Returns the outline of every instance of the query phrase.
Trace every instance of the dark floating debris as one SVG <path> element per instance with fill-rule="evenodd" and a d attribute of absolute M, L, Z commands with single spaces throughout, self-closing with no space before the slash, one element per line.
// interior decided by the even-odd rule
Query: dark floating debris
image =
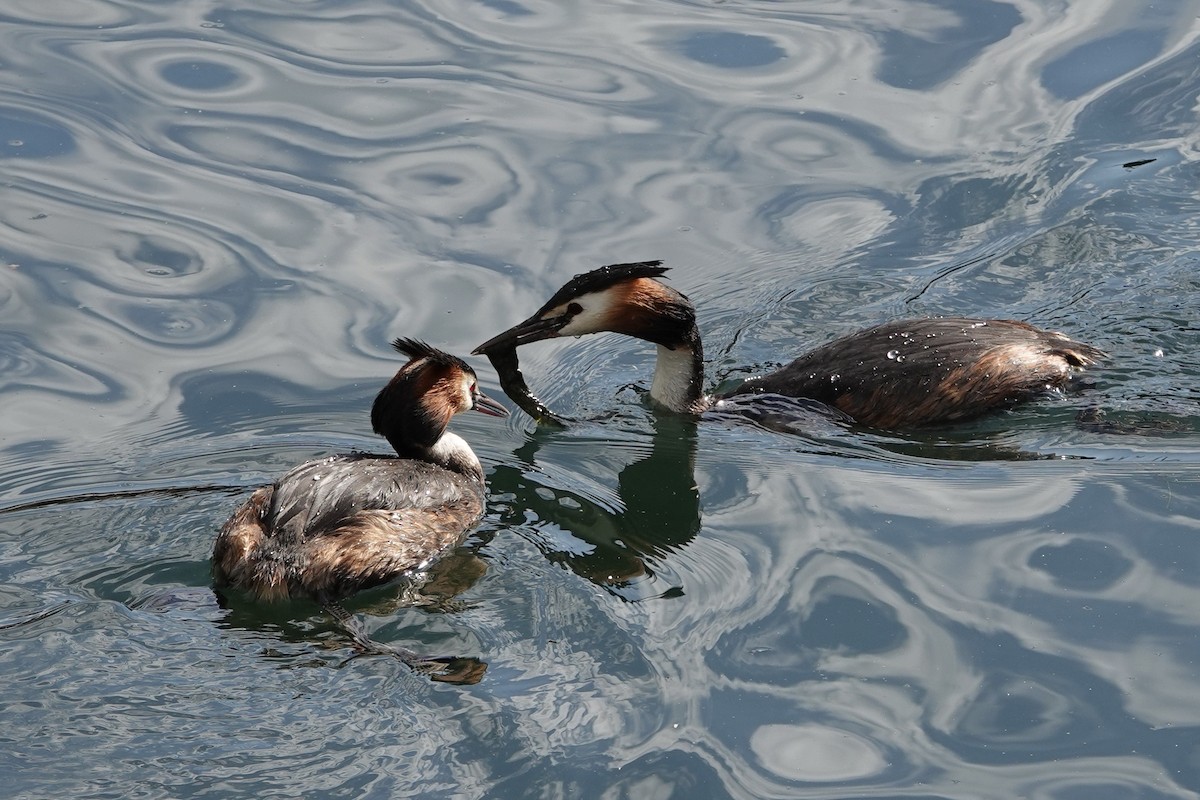
<path fill-rule="evenodd" d="M 1123 168 L 1128 169 L 1134 168 L 1155 162 L 1157 158 L 1148 158 L 1146 159 L 1142 159 L 1130 161 L 1123 164 Z"/>

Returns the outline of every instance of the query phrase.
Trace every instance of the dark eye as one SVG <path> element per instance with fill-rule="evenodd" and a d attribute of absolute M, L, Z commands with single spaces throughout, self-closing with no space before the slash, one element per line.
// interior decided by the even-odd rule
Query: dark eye
<path fill-rule="evenodd" d="M 583 307 L 577 302 L 573 302 L 567 305 L 567 313 L 572 316 L 578 315 L 583 311 Z"/>
<path fill-rule="evenodd" d="M 469 388 L 469 390 L 471 394 L 475 394 L 477 391 L 477 383 L 473 382 L 472 382 Z"/>

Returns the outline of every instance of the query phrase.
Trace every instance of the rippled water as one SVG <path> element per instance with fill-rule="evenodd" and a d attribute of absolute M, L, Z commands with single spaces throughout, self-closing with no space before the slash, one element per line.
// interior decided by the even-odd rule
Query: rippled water
<path fill-rule="evenodd" d="M 1195 797 L 1200 791 L 1200 313 L 1200 2 L 729 2 L 551 3 L 540 0 L 260 3 L 7 1 L 0 13 L 0 596 L 0 656 L 7 676 L 0 764 L 9 797 L 805 797 L 1106 798 Z M 434 685 L 388 659 L 359 657 L 315 606 L 221 608 L 209 588 L 208 555 L 215 530 L 250 489 L 308 456 L 381 447 L 366 423 L 370 398 L 398 364 L 389 339 L 417 335 L 461 354 L 531 311 L 572 274 L 601 263 L 664 257 L 673 284 L 697 301 L 714 383 L 790 360 L 802 347 L 889 317 L 945 313 L 1023 318 L 1067 331 L 1110 352 L 1091 389 L 952 431 L 889 437 L 817 419 L 789 433 L 719 420 L 692 426 L 643 405 L 652 350 L 615 336 L 542 344 L 521 350 L 528 381 L 555 409 L 584 421 L 563 431 L 535 430 L 528 418 L 459 420 L 490 473 L 490 515 L 413 607 L 386 588 L 351 603 L 378 640 L 485 659 L 491 667 L 476 687 Z"/>

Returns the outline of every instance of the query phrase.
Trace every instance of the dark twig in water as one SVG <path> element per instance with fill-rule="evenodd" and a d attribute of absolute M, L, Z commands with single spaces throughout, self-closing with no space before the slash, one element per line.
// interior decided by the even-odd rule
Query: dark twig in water
<path fill-rule="evenodd" d="M 172 497 L 184 497 L 192 494 L 224 492 L 229 493 L 241 493 L 245 487 L 240 485 L 209 485 L 211 486 L 146 488 L 120 491 L 79 494 L 63 497 L 48 498 L 0 508 L 0 514 L 13 513 L 62 505 L 157 496 Z"/>
<path fill-rule="evenodd" d="M 967 268 L 985 261 L 995 256 L 997 251 L 994 250 L 949 266 L 938 271 L 917 291 L 905 299 L 906 304 L 912 303 L 919 299 L 939 281 Z"/>
<path fill-rule="evenodd" d="M 1131 169 L 1152 163 L 1158 160 L 1155 158 L 1148 158 L 1146 159 L 1133 160 L 1122 164 L 1122 167 L 1126 169 Z"/>
<path fill-rule="evenodd" d="M 523 410 L 538 422 L 561 428 L 565 427 L 569 420 L 556 414 L 531 392 L 520 370 L 515 346 L 486 350 L 486 355 L 497 371 L 502 390 Z"/>

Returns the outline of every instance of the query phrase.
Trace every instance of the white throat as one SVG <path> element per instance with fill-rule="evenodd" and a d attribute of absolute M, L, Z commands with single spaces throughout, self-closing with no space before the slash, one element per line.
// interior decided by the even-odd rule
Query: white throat
<path fill-rule="evenodd" d="M 447 430 L 429 450 L 429 460 L 445 467 L 477 479 L 482 483 L 484 479 L 482 464 L 467 442 L 463 438 Z"/>
<path fill-rule="evenodd" d="M 689 349 L 683 346 L 671 349 L 662 345 L 657 345 L 657 356 L 654 376 L 650 394 L 653 400 L 671 410 L 681 413 L 699 413 L 703 407 L 701 392 L 697 380 L 696 355 Z"/>

